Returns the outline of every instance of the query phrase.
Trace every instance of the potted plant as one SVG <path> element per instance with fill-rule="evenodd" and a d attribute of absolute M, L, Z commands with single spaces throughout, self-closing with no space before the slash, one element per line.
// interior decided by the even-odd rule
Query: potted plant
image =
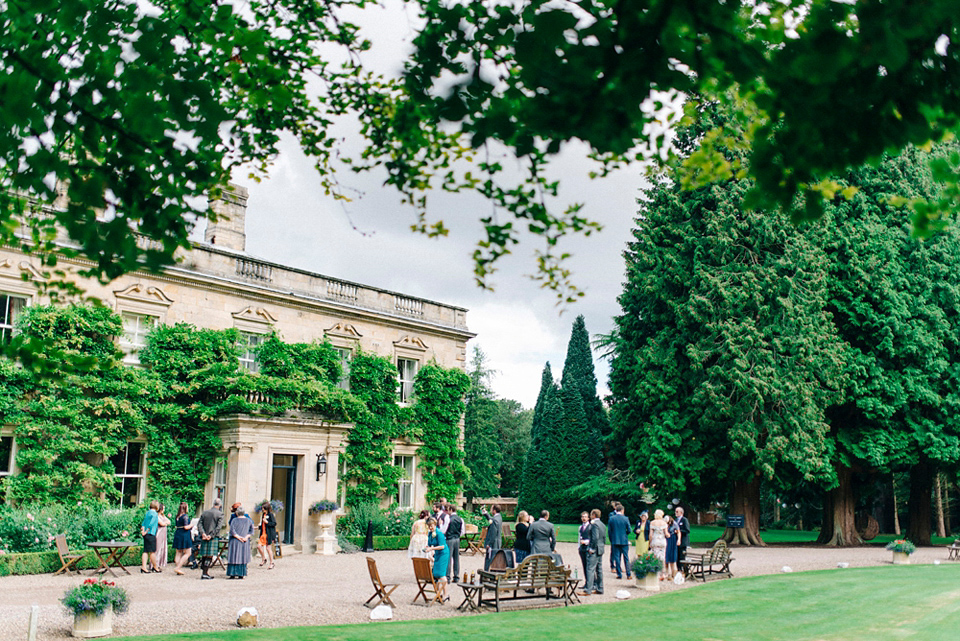
<path fill-rule="evenodd" d="M 328 512 L 334 512 L 339 509 L 339 505 L 335 501 L 323 500 L 319 500 L 310 505 L 309 510 L 309 514 L 320 514 Z"/>
<path fill-rule="evenodd" d="M 111 581 L 91 579 L 86 580 L 81 584 L 66 591 L 61 601 L 66 608 L 74 614 L 73 636 L 84 638 L 102 637 L 112 633 L 113 614 L 123 614 L 128 606 L 128 597 L 126 591 Z"/>
<path fill-rule="evenodd" d="M 308 511 L 312 515 L 318 515 L 319 533 L 315 538 L 317 554 L 328 555 L 335 554 L 338 549 L 336 541 L 336 536 L 331 532 L 334 525 L 334 521 L 333 514 L 340 508 L 336 502 L 327 500 L 319 500 L 311 504 Z"/>
<path fill-rule="evenodd" d="M 892 541 L 886 545 L 886 549 L 891 550 L 893 554 L 893 564 L 910 564 L 909 556 L 916 551 L 916 546 L 908 540 L 904 539 L 900 539 Z"/>
<path fill-rule="evenodd" d="M 641 588 L 647 591 L 660 591 L 659 573 L 663 570 L 663 562 L 650 551 L 640 556 L 634 561 L 632 566 L 635 577 L 637 587 Z"/>
<path fill-rule="evenodd" d="M 278 500 L 272 500 L 264 499 L 257 503 L 254 508 L 255 513 L 260 513 L 263 509 L 263 507 L 269 505 L 274 514 L 278 514 L 284 510 L 284 505 L 282 501 Z"/>

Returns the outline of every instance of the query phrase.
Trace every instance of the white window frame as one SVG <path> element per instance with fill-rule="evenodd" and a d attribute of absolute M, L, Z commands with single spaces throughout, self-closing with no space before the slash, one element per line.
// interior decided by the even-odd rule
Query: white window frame
<path fill-rule="evenodd" d="M 18 333 L 16 326 L 16 319 L 30 303 L 30 297 L 20 294 L 4 291 L 0 291 L 0 344 L 5 343 Z M 19 303 L 14 307 L 13 302 Z"/>
<path fill-rule="evenodd" d="M 228 463 L 226 458 L 222 457 L 216 460 L 214 466 L 212 480 L 214 499 L 218 498 L 225 502 L 227 483 L 227 467 Z"/>
<path fill-rule="evenodd" d="M 400 403 L 407 404 L 411 402 L 414 394 L 414 381 L 420 367 L 420 361 L 406 356 L 398 356 L 396 360 L 396 364 L 398 372 L 398 398 Z M 412 363 L 412 373 L 406 372 L 405 373 L 403 363 Z M 411 374 L 406 378 L 405 374 Z"/>
<path fill-rule="evenodd" d="M 267 334 L 240 330 L 240 335 L 241 339 L 240 343 L 241 353 L 239 359 L 240 365 L 248 371 L 256 374 L 260 369 L 260 365 L 257 359 L 256 348 L 264 342 L 267 336 Z"/>
<path fill-rule="evenodd" d="M 138 479 L 138 484 L 137 495 L 133 504 L 137 505 L 142 502 L 145 495 L 146 473 L 146 443 L 142 441 L 129 441 L 122 450 L 117 454 L 122 454 L 124 463 L 122 468 L 114 473 L 114 478 L 118 480 L 120 484 L 121 500 L 121 505 L 124 505 L 125 489 L 128 479 Z M 138 445 L 140 448 L 140 455 L 139 468 L 136 473 L 127 473 L 129 455 L 130 455 L 129 449 L 131 445 Z"/>
<path fill-rule="evenodd" d="M 6 466 L 4 468 L 0 468 L 0 477 L 13 476 L 16 472 L 16 455 L 17 451 L 16 440 L 13 434 L 0 434 L 0 441 L 5 440 L 9 440 L 10 444 L 10 450 L 6 461 L 0 460 L 0 465 Z"/>
<path fill-rule="evenodd" d="M 120 338 L 119 345 L 124 354 L 123 363 L 134 367 L 140 365 L 139 350 L 146 346 L 146 335 L 160 324 L 160 316 L 125 310 L 121 310 L 120 314 L 123 321 L 123 334 Z M 128 320 L 136 322 L 132 329 L 128 324 Z"/>
<path fill-rule="evenodd" d="M 342 371 L 340 379 L 337 383 L 337 387 L 349 391 L 350 389 L 350 367 L 353 355 L 353 351 L 349 348 L 335 346 L 334 349 L 339 354 Z"/>
<path fill-rule="evenodd" d="M 408 454 L 394 454 L 394 465 L 403 469 L 404 474 L 398 481 L 396 501 L 400 509 L 413 509 L 415 502 L 415 493 L 414 480 L 416 472 L 416 459 L 414 455 Z M 407 493 L 407 499 L 403 496 Z"/>

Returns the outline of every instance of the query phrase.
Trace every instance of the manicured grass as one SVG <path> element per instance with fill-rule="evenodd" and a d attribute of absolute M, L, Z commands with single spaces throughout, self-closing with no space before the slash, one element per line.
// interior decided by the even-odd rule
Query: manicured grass
<path fill-rule="evenodd" d="M 765 543 L 776 544 L 814 543 L 818 537 L 819 531 L 775 530 L 762 530 L 761 535 Z M 691 529 L 691 546 L 704 546 L 712 544 L 722 535 L 724 528 L 716 526 L 699 526 L 693 525 Z M 558 541 L 573 543 L 577 542 L 579 524 L 560 524 L 556 526 Z M 874 544 L 884 544 L 895 539 L 904 537 L 891 534 L 880 534 L 869 543 Z M 933 545 L 949 545 L 956 537 L 939 537 L 933 536 Z"/>
<path fill-rule="evenodd" d="M 642 599 L 578 607 L 482 614 L 476 617 L 372 624 L 228 631 L 133 638 L 141 640 L 306 641 L 412 641 L 466 636 L 472 641 L 539 641 L 547 634 L 552 641 L 581 641 L 585 638 L 602 638 L 606 641 L 636 641 L 647 629 L 657 641 L 728 641 L 954 641 L 960 629 L 960 564 L 875 567 L 774 575 L 715 581 L 704 585 Z"/>

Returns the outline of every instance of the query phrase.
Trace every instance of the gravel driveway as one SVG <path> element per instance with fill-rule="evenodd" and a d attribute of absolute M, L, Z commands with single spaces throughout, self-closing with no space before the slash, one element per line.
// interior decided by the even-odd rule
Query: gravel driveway
<path fill-rule="evenodd" d="M 316 625 L 369 621 L 370 610 L 362 605 L 373 593 L 363 554 L 323 556 L 295 553 L 278 560 L 274 571 L 259 567 L 255 558 L 244 581 L 226 581 L 222 569 L 213 570 L 215 581 L 199 581 L 200 572 L 187 570 L 186 576 L 176 576 L 169 565 L 162 575 L 141 575 L 134 566 L 131 576 L 122 575 L 117 581 L 127 589 L 132 601 L 128 613 L 115 619 L 114 635 L 190 632 L 233 628 L 239 608 L 251 605 L 259 610 L 261 627 Z M 66 589 L 79 583 L 77 576 L 45 575 L 0 577 L 0 639 L 26 640 L 31 605 L 40 605 L 39 639 L 69 638 L 72 619 L 58 601 Z M 880 547 L 841 549 L 778 546 L 763 548 L 734 548 L 732 568 L 736 577 L 777 573 L 786 565 L 796 571 L 836 568 L 841 561 L 855 567 L 890 564 L 891 553 Z M 402 584 L 393 594 L 395 620 L 465 616 L 455 609 L 462 599 L 461 591 L 454 586 L 449 604 L 427 607 L 410 605 L 417 592 L 411 563 L 405 551 L 374 552 L 383 581 Z M 628 589 L 635 598 L 646 595 L 633 587 L 633 581 L 618 580 L 607 570 L 604 595 L 583 598 L 584 604 L 615 600 L 617 589 Z M 920 548 L 912 558 L 912 563 L 946 562 L 946 552 L 942 547 Z M 560 543 L 557 548 L 567 563 L 580 563 L 575 545 Z M 465 556 L 461 560 L 461 572 L 474 572 L 481 567 L 482 558 Z M 699 584 L 691 582 L 679 587 L 664 582 L 664 590 L 690 589 Z"/>

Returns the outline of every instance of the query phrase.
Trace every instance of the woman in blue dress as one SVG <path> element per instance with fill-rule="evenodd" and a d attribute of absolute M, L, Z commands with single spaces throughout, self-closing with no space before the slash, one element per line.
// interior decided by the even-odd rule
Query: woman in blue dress
<path fill-rule="evenodd" d="M 179 575 L 183 575 L 182 567 L 189 559 L 193 546 L 191 530 L 194 528 L 188 513 L 188 506 L 186 502 L 181 502 L 178 511 L 175 521 L 176 529 L 174 539 L 174 547 L 176 551 L 175 564 L 175 572 Z"/>
<path fill-rule="evenodd" d="M 244 507 L 236 507 L 236 516 L 230 524 L 227 565 L 226 574 L 229 579 L 237 578 L 242 580 L 247 574 L 247 566 L 251 559 L 251 549 L 250 542 L 254 529 L 253 521 L 245 516 Z"/>
<path fill-rule="evenodd" d="M 448 601 L 446 575 L 450 558 L 449 549 L 446 544 L 445 535 L 437 529 L 437 522 L 435 518 L 431 517 L 427 519 L 428 534 L 426 551 L 433 551 L 433 566 L 432 570 L 434 579 L 438 586 L 438 591 L 442 602 Z"/>
<path fill-rule="evenodd" d="M 671 516 L 668 515 L 664 518 L 668 526 L 666 539 L 667 543 L 665 558 L 666 565 L 665 570 L 667 580 L 672 580 L 677 572 L 677 562 L 678 556 L 677 551 L 677 547 L 679 535 L 679 527 L 676 522 Z"/>

